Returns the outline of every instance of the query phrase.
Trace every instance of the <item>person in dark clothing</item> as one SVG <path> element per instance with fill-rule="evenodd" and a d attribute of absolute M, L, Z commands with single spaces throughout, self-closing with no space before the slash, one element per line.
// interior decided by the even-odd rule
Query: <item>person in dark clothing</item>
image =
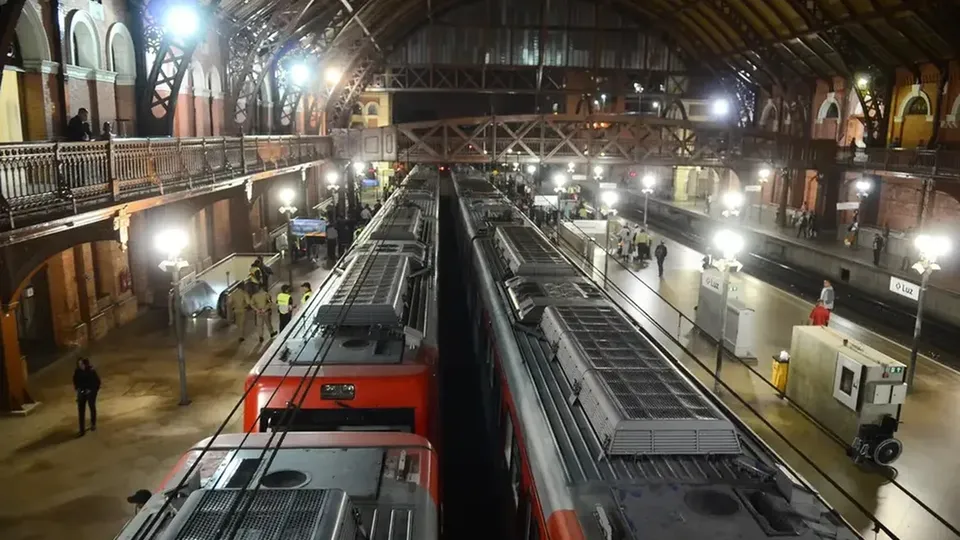
<path fill-rule="evenodd" d="M 89 141 L 93 138 L 89 122 L 89 114 L 86 108 L 80 108 L 77 115 L 69 120 L 66 132 L 68 140 L 75 142 Z"/>
<path fill-rule="evenodd" d="M 658 276 L 663 278 L 664 266 L 664 262 L 667 255 L 667 247 L 662 239 L 655 249 L 654 255 L 657 262 L 658 270 Z"/>
<path fill-rule="evenodd" d="M 254 264 L 260 271 L 261 277 L 261 285 L 263 289 L 269 291 L 269 279 L 273 272 L 271 268 L 265 264 L 262 256 L 258 256 Z"/>
<path fill-rule="evenodd" d="M 78 364 L 73 376 L 73 383 L 77 397 L 79 424 L 79 436 L 83 436 L 86 430 L 85 417 L 86 408 L 89 407 L 90 411 L 90 426 L 91 431 L 96 431 L 96 421 L 97 417 L 96 408 L 96 399 L 101 385 L 101 381 L 95 369 L 91 366 L 90 361 L 86 358 L 82 358 L 78 360 Z"/>
<path fill-rule="evenodd" d="M 881 254 L 884 246 L 884 238 L 879 234 L 875 234 L 873 241 L 873 262 L 875 266 L 879 266 Z"/>

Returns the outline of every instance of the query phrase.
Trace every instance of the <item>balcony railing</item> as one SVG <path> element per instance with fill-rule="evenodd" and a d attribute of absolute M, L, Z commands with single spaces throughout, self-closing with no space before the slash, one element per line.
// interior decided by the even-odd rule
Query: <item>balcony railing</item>
<path fill-rule="evenodd" d="M 317 136 L 244 136 L 240 137 L 139 139 L 121 139 L 99 142 L 53 142 L 0 144 L 0 229 L 12 229 L 27 222 L 41 221 L 94 209 L 99 206 L 199 188 L 248 174 L 307 163 L 331 157 L 332 143 L 329 138 Z"/>
<path fill-rule="evenodd" d="M 920 176 L 939 177 L 960 177 L 960 151 L 954 150 L 937 150 L 894 148 L 843 148 L 838 151 L 837 162 L 869 170 L 898 172 Z"/>

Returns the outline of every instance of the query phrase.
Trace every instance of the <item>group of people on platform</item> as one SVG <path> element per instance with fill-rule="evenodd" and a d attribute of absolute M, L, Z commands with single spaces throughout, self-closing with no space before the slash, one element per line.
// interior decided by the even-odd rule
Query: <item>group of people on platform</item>
<path fill-rule="evenodd" d="M 269 281 L 272 271 L 264 262 L 262 257 L 258 257 L 251 265 L 248 277 L 238 290 L 230 295 L 230 308 L 233 314 L 234 322 L 241 332 L 239 341 L 244 341 L 247 333 L 246 317 L 248 310 L 253 312 L 256 332 L 261 343 L 268 337 L 274 337 L 288 325 L 297 306 L 293 299 L 291 284 L 284 284 L 275 298 L 269 293 Z M 305 281 L 301 286 L 302 292 L 300 306 L 306 305 L 312 294 L 311 284 Z M 274 305 L 279 316 L 279 330 L 273 329 L 272 316 Z"/>
<path fill-rule="evenodd" d="M 653 238 L 644 227 L 637 225 L 625 225 L 618 234 L 618 256 L 635 261 L 648 261 L 651 257 L 651 248 L 653 244 Z M 653 250 L 652 254 L 658 264 L 658 275 L 662 278 L 664 271 L 664 263 L 668 253 L 665 243 L 662 239 Z"/>

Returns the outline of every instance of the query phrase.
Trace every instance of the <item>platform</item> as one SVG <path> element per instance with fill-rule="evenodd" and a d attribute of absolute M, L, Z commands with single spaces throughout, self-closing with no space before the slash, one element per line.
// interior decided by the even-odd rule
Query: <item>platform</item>
<path fill-rule="evenodd" d="M 153 310 L 94 345 L 87 353 L 103 382 L 98 404 L 98 430 L 77 439 L 77 410 L 71 381 L 74 367 L 71 361 L 59 361 L 31 377 L 31 392 L 43 405 L 26 418 L 0 417 L 0 486 L 0 536 L 5 540 L 44 540 L 58 538 L 97 540 L 114 538 L 134 511 L 125 498 L 138 489 L 155 489 L 188 447 L 215 432 L 240 397 L 246 375 L 267 345 L 250 338 L 253 326 L 248 324 L 248 340 L 238 343 L 239 330 L 218 319 L 197 318 L 187 323 L 186 351 L 188 391 L 193 404 L 179 408 L 176 341 L 164 311 Z M 309 280 L 316 290 L 328 270 L 298 272 L 297 284 Z M 240 431 L 242 415 L 236 414 L 225 430 Z"/>
<path fill-rule="evenodd" d="M 960 373 L 922 356 L 918 366 L 915 389 L 907 399 L 898 436 L 906 449 L 892 472 L 857 467 L 845 454 L 842 447 L 793 407 L 780 399 L 766 381 L 771 377 L 771 356 L 790 346 L 792 326 L 804 323 L 813 305 L 747 275 L 742 275 L 745 303 L 756 311 L 758 342 L 755 366 L 728 359 L 723 365 L 722 378 L 746 403 L 724 390 L 721 398 L 753 429 L 868 538 L 873 538 L 871 522 L 857 507 L 857 503 L 874 514 L 901 539 L 952 539 L 958 537 L 888 481 L 888 473 L 899 474 L 896 480 L 951 523 L 960 523 L 960 498 L 955 487 L 960 477 L 960 459 L 955 450 L 960 444 Z M 607 289 L 616 301 L 710 388 L 714 385 L 715 346 L 693 329 L 692 322 L 700 283 L 702 254 L 667 239 L 668 253 L 663 280 L 657 277 L 656 263 L 643 268 L 626 264 L 613 256 L 608 259 Z M 904 362 L 909 352 L 905 347 L 835 315 L 830 325 Z M 601 250 L 597 250 L 591 274 L 598 283 L 603 280 Z M 829 476 L 857 502 L 846 499 L 813 465 Z M 675 339 L 710 369 L 705 371 L 671 339 Z M 809 457 L 813 464 L 806 462 L 790 445 Z M 680 317 L 672 304 L 687 318 Z M 789 444 L 774 432 L 782 433 Z M 653 231 L 657 242 L 662 238 Z"/>
<path fill-rule="evenodd" d="M 810 239 L 796 238 L 796 232 L 790 229 L 780 230 L 770 222 L 774 215 L 772 209 L 763 209 L 763 224 L 757 224 L 756 207 L 749 218 L 721 218 L 718 204 L 712 205 L 711 215 L 707 216 L 703 203 L 666 201 L 650 199 L 649 208 L 651 215 L 661 219 L 668 219 L 685 229 L 690 229 L 705 239 L 725 222 L 735 225 L 747 234 L 748 249 L 755 254 L 762 255 L 823 276 L 837 283 L 846 283 L 877 299 L 904 307 L 908 311 L 915 308 L 916 301 L 891 292 L 890 287 L 891 276 L 919 284 L 918 275 L 911 270 L 902 271 L 902 258 L 883 254 L 880 267 L 872 265 L 872 250 L 868 247 L 872 234 L 859 240 L 864 247 L 854 250 L 831 238 Z M 960 327 L 960 281 L 950 269 L 933 274 L 925 301 L 925 312 L 948 324 Z M 642 194 L 630 191 L 631 206 L 642 207 Z M 955 262 L 949 258 L 941 263 L 948 268 Z"/>

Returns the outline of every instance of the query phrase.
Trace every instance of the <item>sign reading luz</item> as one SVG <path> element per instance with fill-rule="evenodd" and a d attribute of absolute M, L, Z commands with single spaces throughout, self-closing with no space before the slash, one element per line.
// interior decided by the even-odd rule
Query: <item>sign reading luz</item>
<path fill-rule="evenodd" d="M 889 286 L 889 290 L 895 293 L 915 300 L 919 300 L 919 296 L 920 286 L 916 284 L 891 276 Z"/>

